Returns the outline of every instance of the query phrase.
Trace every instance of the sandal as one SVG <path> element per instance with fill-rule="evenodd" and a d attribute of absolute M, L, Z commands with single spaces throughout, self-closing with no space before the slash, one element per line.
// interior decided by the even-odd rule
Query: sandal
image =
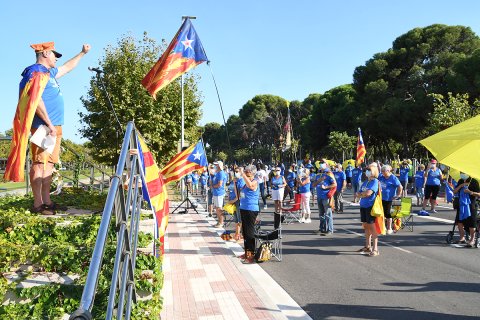
<path fill-rule="evenodd" d="M 364 247 L 356 251 L 357 252 L 363 253 L 366 252 L 371 252 L 371 247 Z"/>
<path fill-rule="evenodd" d="M 44 205 L 47 207 L 55 211 L 67 211 L 68 209 L 68 207 L 63 205 L 61 205 L 52 201 L 50 205 Z"/>
<path fill-rule="evenodd" d="M 372 251 L 367 255 L 370 257 L 374 257 L 379 255 L 379 251 L 378 250 L 374 250 Z"/>

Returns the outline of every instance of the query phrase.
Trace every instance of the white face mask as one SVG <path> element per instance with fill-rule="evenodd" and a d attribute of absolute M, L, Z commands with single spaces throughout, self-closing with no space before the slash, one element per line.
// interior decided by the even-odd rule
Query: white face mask
<path fill-rule="evenodd" d="M 372 174 L 370 170 L 366 170 L 366 172 L 365 173 L 367 178 L 370 178 Z"/>
<path fill-rule="evenodd" d="M 469 176 L 468 174 L 461 173 L 460 175 L 461 179 L 466 180 L 470 177 Z"/>
<path fill-rule="evenodd" d="M 242 177 L 241 173 L 240 172 L 236 172 L 235 175 L 236 178 L 238 179 Z"/>
<path fill-rule="evenodd" d="M 320 164 L 320 168 L 323 170 L 325 170 L 327 166 L 325 163 L 321 163 L 323 164 Z"/>
<path fill-rule="evenodd" d="M 280 175 L 280 171 L 275 171 L 274 175 L 275 173 L 275 176 L 279 176 Z"/>

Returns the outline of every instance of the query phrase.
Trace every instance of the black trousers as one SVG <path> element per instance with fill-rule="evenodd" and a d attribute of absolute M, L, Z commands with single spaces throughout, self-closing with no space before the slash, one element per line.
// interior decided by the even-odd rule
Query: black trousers
<path fill-rule="evenodd" d="M 240 209 L 241 216 L 242 222 L 242 231 L 244 239 L 244 247 L 246 251 L 250 251 L 253 253 L 255 250 L 255 222 L 258 215 L 258 211 L 253 211 Z"/>

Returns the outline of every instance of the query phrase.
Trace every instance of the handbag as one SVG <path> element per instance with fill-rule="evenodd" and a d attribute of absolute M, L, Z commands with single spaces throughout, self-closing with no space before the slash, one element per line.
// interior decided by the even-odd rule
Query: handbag
<path fill-rule="evenodd" d="M 256 250 L 254 258 L 257 263 L 259 263 L 267 261 L 271 259 L 271 254 L 272 244 L 269 242 L 264 242 L 260 244 L 260 245 Z"/>
<path fill-rule="evenodd" d="M 228 203 L 224 205 L 223 208 L 224 211 L 230 214 L 234 214 L 236 210 L 236 205 L 233 203 Z"/>
<path fill-rule="evenodd" d="M 381 186 L 379 182 L 378 185 L 378 192 L 376 196 L 375 200 L 370 213 L 372 215 L 370 216 L 377 217 L 384 216 L 383 205 L 382 205 Z"/>

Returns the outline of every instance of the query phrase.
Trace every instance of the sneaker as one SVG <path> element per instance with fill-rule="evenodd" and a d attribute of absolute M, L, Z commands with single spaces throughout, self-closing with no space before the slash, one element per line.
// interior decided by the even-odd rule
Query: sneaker
<path fill-rule="evenodd" d="M 439 213 L 434 209 L 429 211 L 431 212 L 429 213 Z"/>
<path fill-rule="evenodd" d="M 223 224 L 218 223 L 213 227 L 218 228 L 223 228 Z"/>
<path fill-rule="evenodd" d="M 392 229 L 388 229 L 386 233 L 388 234 L 392 234 L 393 232 L 393 230 Z"/>
<path fill-rule="evenodd" d="M 305 223 L 305 218 L 302 217 L 300 220 L 300 223 Z"/>
<path fill-rule="evenodd" d="M 268 209 L 267 205 L 264 205 L 263 209 Z"/>
<path fill-rule="evenodd" d="M 311 223 L 312 222 L 311 218 L 309 218 L 305 220 L 305 223 Z"/>
<path fill-rule="evenodd" d="M 315 234 L 319 234 L 324 233 L 320 230 L 315 230 L 314 232 Z"/>

